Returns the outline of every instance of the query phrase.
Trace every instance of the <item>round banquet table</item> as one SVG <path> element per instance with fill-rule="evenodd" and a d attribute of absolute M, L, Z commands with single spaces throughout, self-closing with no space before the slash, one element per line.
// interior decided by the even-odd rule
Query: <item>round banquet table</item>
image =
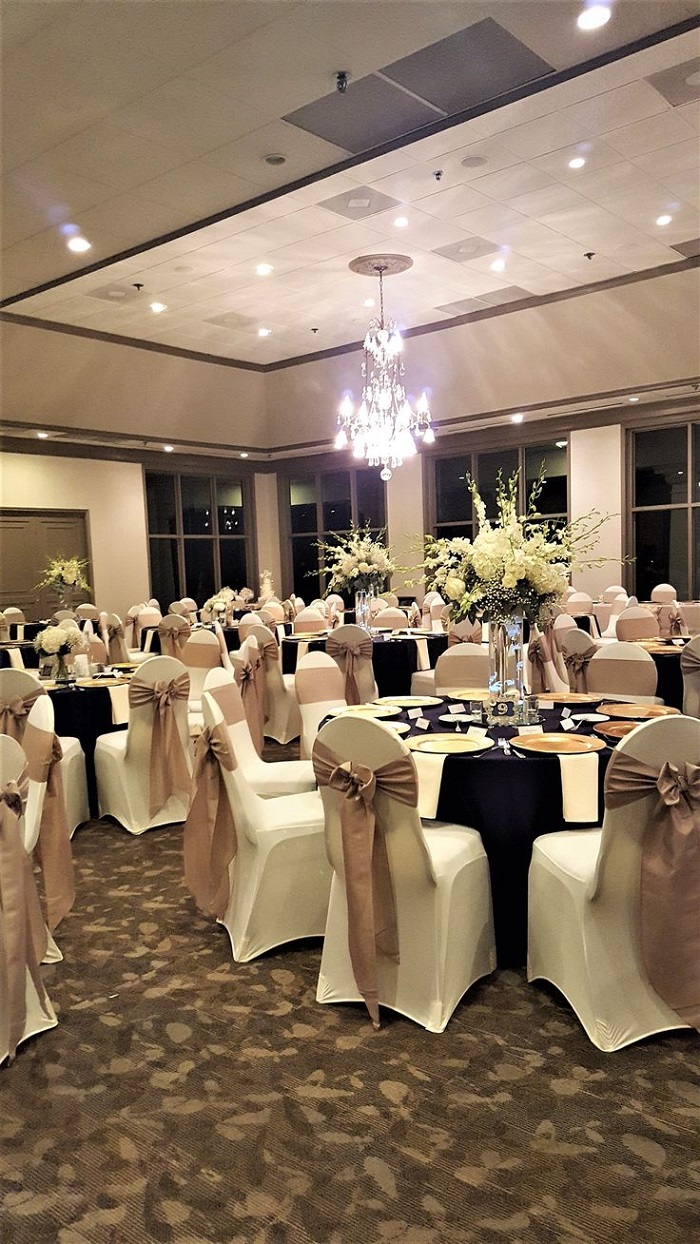
<path fill-rule="evenodd" d="M 426 638 L 430 665 L 433 669 L 439 655 L 447 649 L 448 635 L 426 632 L 421 635 L 412 636 L 402 635 L 372 635 L 373 651 L 372 660 L 379 696 L 410 694 L 411 678 L 418 668 L 418 651 L 415 638 Z M 287 637 L 282 643 L 282 673 L 294 673 L 296 669 L 297 653 L 300 642 L 306 644 L 308 651 L 325 651 L 327 635 L 315 640 L 299 640 L 294 637 Z"/>
<path fill-rule="evenodd" d="M 489 862 L 498 967 L 522 967 L 527 958 L 527 886 L 532 844 L 539 835 L 564 830 L 587 830 L 601 823 L 604 809 L 603 786 L 605 773 L 612 751 L 607 746 L 598 753 L 598 817 L 592 823 L 565 822 L 559 761 L 556 755 L 515 754 L 506 756 L 498 746 L 479 754 L 445 756 L 436 820 L 458 823 L 479 831 Z M 432 725 L 427 732 L 412 727 L 405 739 L 415 735 L 438 733 L 446 729 L 437 719 L 446 711 L 448 702 L 421 710 Z M 558 731 L 563 705 L 541 710 L 543 732 Z M 489 727 L 489 738 L 514 740 L 518 734 L 514 728 Z M 573 702 L 568 705 L 573 714 L 595 708 Z M 592 726 L 585 723 L 578 728 L 576 734 L 592 733 Z M 397 720 L 408 720 L 405 712 Z"/>
<path fill-rule="evenodd" d="M 683 647 L 669 644 L 647 649 L 652 657 L 656 666 L 658 679 L 657 684 L 656 695 L 661 698 L 665 704 L 682 710 L 683 702 L 683 678 L 680 666 L 680 660 Z"/>
<path fill-rule="evenodd" d="M 0 668 L 11 668 L 10 652 L 13 648 L 21 652 L 24 667 L 30 669 L 34 669 L 38 668 L 39 662 L 39 655 L 34 648 L 32 643 L 28 641 L 10 641 L 12 642 L 0 644 Z"/>

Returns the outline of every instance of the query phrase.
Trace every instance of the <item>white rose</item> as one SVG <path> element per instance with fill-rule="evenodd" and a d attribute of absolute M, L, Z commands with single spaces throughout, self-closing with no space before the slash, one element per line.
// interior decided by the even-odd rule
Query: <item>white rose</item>
<path fill-rule="evenodd" d="M 445 578 L 444 589 L 445 593 L 450 599 L 455 601 L 459 600 L 464 596 L 466 588 L 464 580 L 454 574 L 450 574 Z"/>

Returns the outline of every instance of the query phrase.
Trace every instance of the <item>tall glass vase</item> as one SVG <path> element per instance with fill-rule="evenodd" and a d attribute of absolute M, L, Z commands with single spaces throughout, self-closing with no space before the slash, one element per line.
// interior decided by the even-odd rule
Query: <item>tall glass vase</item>
<path fill-rule="evenodd" d="M 355 596 L 355 624 L 368 631 L 371 629 L 371 601 L 374 595 L 373 589 L 357 590 Z"/>
<path fill-rule="evenodd" d="M 515 724 L 524 722 L 523 703 L 524 692 L 523 669 L 523 618 L 519 614 L 503 619 L 490 619 L 489 624 L 489 723 Z"/>

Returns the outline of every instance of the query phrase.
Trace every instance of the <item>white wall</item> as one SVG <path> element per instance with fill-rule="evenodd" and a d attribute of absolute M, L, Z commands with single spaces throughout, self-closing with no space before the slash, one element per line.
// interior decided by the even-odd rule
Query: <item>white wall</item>
<path fill-rule="evenodd" d="M 573 583 L 577 590 L 584 591 L 596 598 L 607 585 L 614 583 L 624 583 L 624 569 L 621 564 L 624 522 L 623 504 L 624 430 L 618 426 L 607 426 L 572 432 L 569 437 L 570 473 L 570 512 L 572 520 L 587 514 L 594 509 L 611 516 L 602 528 L 596 544 L 596 556 L 608 559 L 602 567 L 593 567 L 580 571 L 573 576 Z"/>
<path fill-rule="evenodd" d="M 142 467 L 136 464 L 15 454 L 4 454 L 0 460 L 0 500 L 4 507 L 86 510 L 88 515 L 91 578 L 95 588 L 95 602 L 100 609 L 116 612 L 123 617 L 130 605 L 150 597 L 146 518 Z"/>
<path fill-rule="evenodd" d="M 404 591 L 415 593 L 422 599 L 423 587 L 407 587 L 405 581 L 419 577 L 414 568 L 422 558 L 421 544 L 424 530 L 423 501 L 423 458 L 418 454 L 394 472 L 387 486 L 387 516 L 388 540 L 398 565 L 405 568 L 392 576 L 392 590 L 399 593 Z"/>
<path fill-rule="evenodd" d="M 280 595 L 283 590 L 281 562 L 281 546 L 278 503 L 277 480 L 276 474 L 255 474 L 254 479 L 258 557 L 259 571 L 270 570 L 276 593 Z M 258 584 L 250 584 L 251 588 L 256 588 Z"/>

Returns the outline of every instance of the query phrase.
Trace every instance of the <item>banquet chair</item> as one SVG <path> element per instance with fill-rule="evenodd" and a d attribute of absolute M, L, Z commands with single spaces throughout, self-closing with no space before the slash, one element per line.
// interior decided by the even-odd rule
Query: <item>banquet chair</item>
<path fill-rule="evenodd" d="M 177 600 L 172 602 L 171 602 L 168 608 L 168 614 L 175 614 L 184 617 L 189 621 L 189 610 L 182 600 Z"/>
<path fill-rule="evenodd" d="M 433 1032 L 442 1032 L 466 990 L 478 979 L 495 970 L 496 960 L 488 862 L 479 833 L 472 829 L 435 821 L 425 828 L 417 812 L 418 783 L 414 760 L 402 740 L 387 727 L 373 720 L 335 718 L 320 729 L 312 756 L 324 806 L 327 853 L 334 869 L 316 998 L 321 1003 L 364 1001 L 375 1027 L 379 1027 L 379 1007 L 385 1005 Z"/>
<path fill-rule="evenodd" d="M 700 634 L 700 602 L 682 602 L 679 606 L 684 625 L 690 637 Z"/>
<path fill-rule="evenodd" d="M 328 610 L 332 608 L 339 614 L 342 615 L 345 611 L 346 606 L 342 596 L 337 593 L 330 593 L 326 598 L 325 602 Z"/>
<path fill-rule="evenodd" d="M 138 612 L 137 617 L 137 623 L 134 630 L 138 632 L 138 640 L 134 646 L 140 646 L 141 640 L 141 633 L 145 628 L 149 628 L 145 638 L 142 651 L 146 654 L 150 654 L 152 641 L 153 631 L 160 624 L 162 617 L 160 610 L 154 607 L 149 604 Z"/>
<path fill-rule="evenodd" d="M 100 612 L 94 604 L 89 602 L 85 602 L 77 606 L 75 610 L 75 615 L 78 620 L 89 620 L 94 622 L 99 620 Z"/>
<path fill-rule="evenodd" d="M 211 694 L 221 709 L 238 764 L 245 778 L 255 793 L 264 798 L 315 790 L 315 780 L 311 763 L 307 760 L 288 760 L 276 762 L 265 762 L 258 753 L 251 736 L 240 691 L 232 673 L 224 669 L 214 669 L 207 674 L 203 690 Z"/>
<path fill-rule="evenodd" d="M 256 627 L 261 625 L 260 613 L 249 611 L 240 618 L 238 626 L 239 632 L 239 641 L 242 644 L 250 632 L 251 627 Z"/>
<path fill-rule="evenodd" d="M 616 585 L 612 584 L 605 588 L 601 594 L 601 601 L 605 603 L 610 603 L 620 595 L 627 596 L 626 590 L 623 586 L 618 584 Z"/>
<path fill-rule="evenodd" d="M 222 667 L 222 652 L 216 635 L 211 631 L 202 629 L 192 632 L 180 650 L 179 660 L 184 664 L 189 674 L 190 686 L 188 702 L 188 710 L 190 714 L 201 714 L 201 699 L 204 682 L 207 674 L 210 670 Z"/>
<path fill-rule="evenodd" d="M 430 606 L 430 628 L 432 632 L 439 633 L 443 633 L 446 629 L 445 619 L 444 615 L 446 607 L 443 601 L 439 600 L 433 602 Z"/>
<path fill-rule="evenodd" d="M 285 619 L 285 612 L 282 604 L 279 600 L 272 598 L 265 602 L 264 611 L 269 615 L 275 624 L 284 623 Z"/>
<path fill-rule="evenodd" d="M 367 703 L 377 698 L 378 693 L 372 661 L 372 639 L 364 629 L 354 624 L 342 624 L 335 629 L 326 642 L 326 651 L 337 663 L 344 677 L 345 698 L 348 705 Z"/>
<path fill-rule="evenodd" d="M 476 650 L 481 651 L 482 630 L 482 623 L 465 620 L 454 624 L 450 628 L 448 636 L 448 649 L 463 644 L 471 644 L 475 646 Z M 435 669 L 431 669 L 427 661 L 428 668 L 420 668 L 420 654 L 419 657 L 419 668 L 411 675 L 411 695 L 435 695 Z M 419 648 L 422 644 L 427 648 L 427 640 L 419 638 L 416 641 Z"/>
<path fill-rule="evenodd" d="M 11 735 L 21 744 L 29 710 L 38 696 L 49 698 L 44 687 L 32 671 L 7 669 L 0 671 L 0 733 Z M 87 785 L 85 756 L 78 737 L 60 736 L 58 741 L 62 755 L 59 764 L 65 812 L 69 833 L 73 834 L 78 826 L 90 818 Z"/>
<path fill-rule="evenodd" d="M 554 619 L 552 625 L 552 640 L 558 651 L 563 650 L 564 638 L 568 631 L 574 629 L 578 629 L 575 618 L 570 614 L 566 612 L 557 615 Z"/>
<path fill-rule="evenodd" d="M 621 594 L 603 607 L 607 612 L 607 618 L 603 627 L 603 616 L 596 613 L 599 623 L 599 627 L 602 638 L 617 638 L 617 621 L 619 617 L 629 604 L 629 599 L 626 594 Z M 594 610 L 598 608 L 594 605 Z"/>
<path fill-rule="evenodd" d="M 293 623 L 293 629 L 294 633 L 301 632 L 317 632 L 326 630 L 327 626 L 325 614 L 320 609 L 309 606 L 299 611 L 295 616 Z"/>
<path fill-rule="evenodd" d="M 568 676 L 564 662 L 563 652 L 558 649 L 555 637 L 554 624 L 559 619 L 555 618 L 554 622 L 546 625 L 542 632 L 535 624 L 531 625 L 525 663 L 525 677 L 530 693 L 535 694 L 539 692 L 558 693 L 565 693 L 570 690 Z M 578 628 L 567 625 L 571 619 L 566 615 L 558 615 L 566 618 L 567 624 L 563 629 L 561 638 Z"/>
<path fill-rule="evenodd" d="M 214 634 L 220 647 L 221 664 L 222 668 L 229 671 L 233 676 L 233 669 L 222 625 L 217 619 L 212 624 Z"/>
<path fill-rule="evenodd" d="M 185 607 L 190 622 L 193 623 L 197 621 L 198 607 L 194 598 L 190 596 L 186 596 L 181 599 L 181 604 Z"/>
<path fill-rule="evenodd" d="M 40 965 L 46 949 L 47 935 L 30 860 L 24 843 L 27 790 L 27 760 L 21 745 L 13 738 L 2 735 L 0 739 L 0 841 L 2 845 L 3 869 L 0 879 L 0 979 L 0 1064 L 14 1057 L 18 1045 L 29 1038 L 56 1026 L 58 1021 L 44 986 Z M 22 935 L 18 936 L 15 924 L 11 923 L 10 917 L 13 907 L 19 917 Z"/>
<path fill-rule="evenodd" d="M 24 637 L 24 627 L 26 623 L 26 617 L 24 613 L 20 608 L 13 606 L 6 606 L 3 610 L 6 626 L 16 626 L 15 637 L 17 641 L 23 641 Z"/>
<path fill-rule="evenodd" d="M 125 630 L 125 638 L 129 652 L 129 659 L 134 658 L 138 656 L 140 652 L 140 633 L 139 629 L 138 616 L 142 609 L 146 607 L 144 603 L 130 606 L 126 614 L 124 622 Z"/>
<path fill-rule="evenodd" d="M 677 600 L 677 593 L 675 588 L 669 583 L 662 583 L 655 586 L 651 591 L 650 596 L 650 600 L 655 603 L 662 604 L 674 604 Z"/>
<path fill-rule="evenodd" d="M 663 639 L 686 636 L 688 632 L 685 626 L 683 615 L 677 601 L 672 603 L 666 603 L 654 606 L 654 611 L 659 627 L 659 636 Z"/>
<path fill-rule="evenodd" d="M 619 614 L 616 623 L 616 635 L 618 640 L 625 642 L 630 642 L 641 639 L 659 637 L 659 623 L 651 610 L 642 606 L 628 607 Z"/>
<path fill-rule="evenodd" d="M 234 828 L 235 856 L 229 866 L 229 900 L 220 920 L 228 932 L 235 962 L 246 962 L 277 946 L 294 940 L 323 936 L 330 885 L 330 868 L 326 857 L 323 830 L 323 807 L 317 790 L 264 799 L 254 792 L 245 777 L 230 736 L 226 730 L 230 767 L 217 759 Z M 224 715 L 213 694 L 205 690 L 203 697 L 205 731 L 197 747 L 204 750 L 212 731 L 224 726 Z"/>
<path fill-rule="evenodd" d="M 304 599 L 297 595 L 292 598 L 293 600 L 295 615 L 299 612 L 305 607 Z"/>
<path fill-rule="evenodd" d="M 129 662 L 129 653 L 126 645 L 125 632 L 122 620 L 115 612 L 102 612 L 100 616 L 100 633 L 107 649 L 107 656 L 110 664 L 119 663 L 123 664 Z"/>
<path fill-rule="evenodd" d="M 304 757 L 310 757 L 315 739 L 321 722 L 333 707 L 346 706 L 344 676 L 335 660 L 325 652 L 310 652 L 298 659 L 295 676 L 295 692 L 299 706 L 301 722 L 300 754 Z"/>
<path fill-rule="evenodd" d="M 683 714 L 696 718 L 700 718 L 700 634 L 691 639 L 682 652 L 680 662 L 684 690 L 683 701 Z"/>
<path fill-rule="evenodd" d="M 380 594 L 382 598 L 389 607 L 395 608 L 399 608 L 399 599 L 395 592 L 387 591 Z"/>
<path fill-rule="evenodd" d="M 299 737 L 301 730 L 301 720 L 294 687 L 294 674 L 282 674 L 277 637 L 271 630 L 259 624 L 248 633 L 256 640 L 262 662 L 263 681 L 262 685 L 264 716 L 263 735 L 283 745 Z M 235 666 L 236 652 L 232 657 Z"/>
<path fill-rule="evenodd" d="M 488 653 L 475 645 L 469 644 L 460 644 L 452 647 L 438 657 L 435 668 L 434 686 L 436 695 L 440 695 L 452 690 L 470 687 L 484 690 L 488 687 L 490 666 Z"/>
<path fill-rule="evenodd" d="M 66 621 L 76 621 L 76 612 L 71 609 L 59 609 L 52 614 L 52 622 L 57 625 L 58 625 Z"/>
<path fill-rule="evenodd" d="M 408 615 L 402 610 L 395 607 L 388 606 L 380 611 L 376 616 L 375 621 L 377 626 L 383 628 L 389 628 L 393 631 L 407 630 L 408 626 Z"/>
<path fill-rule="evenodd" d="M 606 771 L 603 829 L 555 832 L 535 839 L 529 877 L 528 980 L 546 979 L 555 985 L 573 1009 L 593 1044 L 608 1053 L 655 1033 L 700 1024 L 697 948 L 697 869 L 692 830 L 700 813 L 700 721 L 677 715 L 646 722 L 621 739 Z M 695 1002 L 694 1015 L 686 1012 L 685 1002 Z M 688 982 L 695 992 L 689 999 Z"/>
<path fill-rule="evenodd" d="M 327 608 L 327 604 L 325 599 L 317 597 L 310 601 L 308 607 L 316 610 L 325 616 Z"/>
<path fill-rule="evenodd" d="M 157 630 L 160 646 L 160 654 L 182 659 L 181 653 L 184 646 L 191 634 L 191 628 L 188 618 L 176 612 L 167 615 L 160 620 Z"/>
<path fill-rule="evenodd" d="M 623 702 L 660 704 L 664 702 L 655 695 L 658 678 L 656 666 L 651 655 L 633 643 L 613 642 L 600 648 L 590 660 L 587 670 L 587 689 L 589 693 L 600 692 L 612 699 Z"/>
<path fill-rule="evenodd" d="M 594 644 L 589 633 L 578 628 L 567 630 L 563 641 L 562 654 L 567 673 L 570 690 L 576 693 L 586 693 L 588 689 L 587 684 L 587 671 L 590 661 L 599 649 Z"/>
<path fill-rule="evenodd" d="M 157 826 L 184 821 L 187 814 L 192 766 L 192 754 L 188 725 L 187 703 L 189 691 L 189 675 L 185 666 L 174 658 L 161 656 L 151 658 L 140 666 L 129 686 L 129 723 L 126 731 L 113 732 L 98 737 L 95 748 L 95 765 L 100 816 L 112 816 L 130 833 L 137 835 Z"/>
<path fill-rule="evenodd" d="M 595 615 L 592 597 L 587 593 L 576 591 L 570 595 L 566 601 L 566 607 L 567 613 L 574 617 L 575 620 L 577 616 L 590 616 L 591 635 L 595 638 L 600 636 L 599 630 Z"/>

